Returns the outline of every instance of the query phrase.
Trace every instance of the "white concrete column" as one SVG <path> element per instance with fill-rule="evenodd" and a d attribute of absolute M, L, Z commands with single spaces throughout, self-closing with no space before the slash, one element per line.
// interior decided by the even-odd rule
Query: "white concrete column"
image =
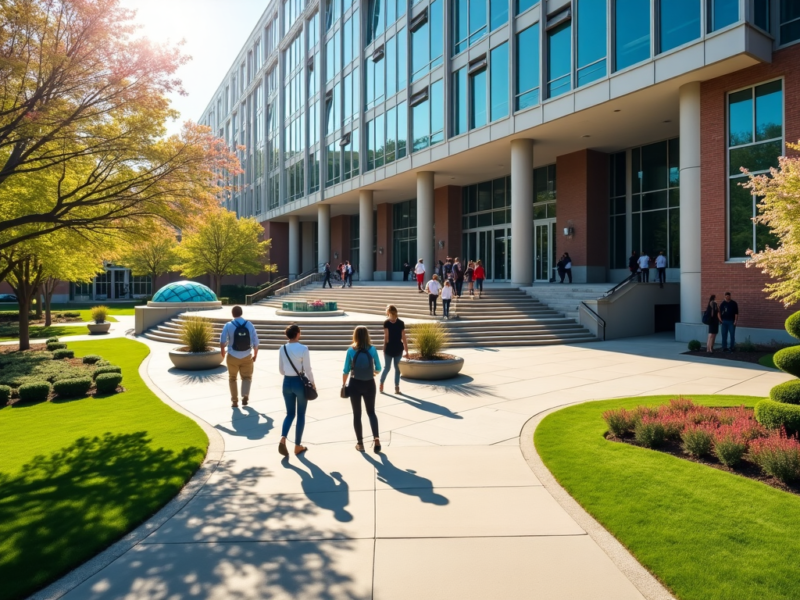
<path fill-rule="evenodd" d="M 417 259 L 422 258 L 426 269 L 426 280 L 433 274 L 434 270 L 434 185 L 434 172 L 417 172 Z"/>
<path fill-rule="evenodd" d="M 291 281 L 297 278 L 300 273 L 300 239 L 301 241 L 299 216 L 295 215 L 289 215 L 289 280 Z"/>
<path fill-rule="evenodd" d="M 511 280 L 513 285 L 524 286 L 532 286 L 534 253 L 533 240 L 533 140 L 527 139 L 517 139 L 511 141 Z"/>
<path fill-rule="evenodd" d="M 374 268 L 373 241 L 374 237 L 373 216 L 373 190 L 361 190 L 359 193 L 359 263 L 358 267 L 359 273 L 359 281 L 372 281 L 374 277 Z"/>
<path fill-rule="evenodd" d="M 318 261 L 323 264 L 330 261 L 330 205 L 324 204 L 318 204 Z"/>
<path fill-rule="evenodd" d="M 311 221 L 306 221 L 301 223 L 302 253 L 302 272 L 305 272 L 316 269 L 316 258 L 314 250 L 314 223 Z"/>
<path fill-rule="evenodd" d="M 680 245 L 681 274 L 680 278 L 681 322 L 699 324 L 701 320 L 702 301 L 701 292 L 701 112 L 700 82 L 694 82 L 682 86 L 679 91 L 680 127 Z"/>

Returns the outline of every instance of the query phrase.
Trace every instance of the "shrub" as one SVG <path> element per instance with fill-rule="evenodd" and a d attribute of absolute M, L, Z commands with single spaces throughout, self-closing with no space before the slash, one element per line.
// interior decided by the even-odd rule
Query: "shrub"
<path fill-rule="evenodd" d="M 776 366 L 783 371 L 800 378 L 800 346 L 794 346 L 780 350 L 774 354 L 773 361 Z"/>
<path fill-rule="evenodd" d="M 82 360 L 83 364 L 95 364 L 101 361 L 102 359 L 100 356 L 96 355 L 85 355 Z"/>
<path fill-rule="evenodd" d="M 53 385 L 53 390 L 59 397 L 63 398 L 84 397 L 92 385 L 92 381 L 91 377 L 67 379 L 56 381 Z"/>
<path fill-rule="evenodd" d="M 643 416 L 636 424 L 634 432 L 636 441 L 646 447 L 650 448 L 654 448 L 662 445 L 666 438 L 666 432 L 663 424 L 659 419 L 647 416 Z"/>
<path fill-rule="evenodd" d="M 46 381 L 38 381 L 34 382 L 28 383 L 20 386 L 18 392 L 20 402 L 38 402 L 45 401 L 48 399 L 51 389 L 51 384 Z"/>
<path fill-rule="evenodd" d="M 739 463 L 748 448 L 748 442 L 742 427 L 736 425 L 724 425 L 714 432 L 714 453 L 720 462 L 728 467 L 732 467 Z"/>
<path fill-rule="evenodd" d="M 180 332 L 180 339 L 189 352 L 206 352 L 209 348 L 213 333 L 211 322 L 205 318 L 199 317 L 188 317 L 182 322 Z"/>
<path fill-rule="evenodd" d="M 67 344 L 66 343 L 56 342 L 50 342 L 46 344 L 46 346 L 47 350 L 52 352 L 53 351 L 67 348 Z"/>
<path fill-rule="evenodd" d="M 122 382 L 122 375 L 118 373 L 102 373 L 96 377 L 95 382 L 97 393 L 102 394 L 112 393 L 116 391 L 117 386 Z"/>
<path fill-rule="evenodd" d="M 425 322 L 416 324 L 409 326 L 412 348 L 425 360 L 429 360 L 435 358 L 450 341 L 450 337 L 447 331 L 441 323 L 437 322 Z"/>
<path fill-rule="evenodd" d="M 101 305 L 99 306 L 92 307 L 90 312 L 92 320 L 96 323 L 103 323 L 108 316 L 109 310 L 106 306 Z"/>
<path fill-rule="evenodd" d="M 710 454 L 713 446 L 713 436 L 714 426 L 708 423 L 701 423 L 699 424 L 690 424 L 686 426 L 681 435 L 682 445 L 685 452 L 693 456 L 698 457 Z"/>
<path fill-rule="evenodd" d="M 777 435 L 773 434 L 769 437 L 755 440 L 750 445 L 750 455 L 753 461 L 760 466 L 764 473 L 768 474 L 785 483 L 800 479 L 800 443 L 796 438 L 788 437 L 783 429 Z"/>
<path fill-rule="evenodd" d="M 12 391 L 12 387 L 5 385 L 0 385 L 0 406 L 6 404 L 11 397 Z"/>
<path fill-rule="evenodd" d="M 48 344 L 53 343 L 57 343 L 59 342 L 59 338 L 57 336 L 53 337 L 47 338 L 45 343 Z"/>
<path fill-rule="evenodd" d="M 682 432 L 685 426 L 685 415 L 666 414 L 658 418 L 659 419 L 664 429 L 664 433 L 665 439 L 674 440 L 679 440 Z"/>
<path fill-rule="evenodd" d="M 60 360 L 68 358 L 74 358 L 74 351 L 64 348 L 58 349 L 53 352 L 53 360 Z"/>
<path fill-rule="evenodd" d="M 794 313 L 788 317 L 785 323 L 785 328 L 788 333 L 794 337 L 800 339 L 800 311 Z"/>
<path fill-rule="evenodd" d="M 218 300 L 220 301 L 222 305 L 229 305 L 231 304 L 230 299 L 229 297 L 219 297 Z"/>
<path fill-rule="evenodd" d="M 743 342 L 736 344 L 736 350 L 740 352 L 754 352 L 758 351 L 758 346 L 752 342 L 750 337 L 748 335 Z"/>
<path fill-rule="evenodd" d="M 768 429 L 778 429 L 784 427 L 789 434 L 800 432 L 800 405 L 788 404 L 780 403 L 770 399 L 765 399 L 756 404 L 755 409 L 755 416 L 758 422 Z"/>
<path fill-rule="evenodd" d="M 611 433 L 616 437 L 620 438 L 628 433 L 633 431 L 636 421 L 635 415 L 623 408 L 619 409 L 605 411 L 602 415 Z"/>
<path fill-rule="evenodd" d="M 93 374 L 93 378 L 96 380 L 99 375 L 111 373 L 114 374 L 122 374 L 121 367 L 114 365 L 105 365 L 96 368 Z"/>
<path fill-rule="evenodd" d="M 692 400 L 688 398 L 678 397 L 670 400 L 669 407 L 672 412 L 677 413 L 681 413 L 685 415 L 687 413 L 696 407 Z"/>
<path fill-rule="evenodd" d="M 702 347 L 702 345 L 700 341 L 696 340 L 691 340 L 688 344 L 688 350 L 694 352 L 699 351 Z"/>
<path fill-rule="evenodd" d="M 770 397 L 773 401 L 787 404 L 800 405 L 800 380 L 793 380 L 774 386 L 770 391 Z"/>

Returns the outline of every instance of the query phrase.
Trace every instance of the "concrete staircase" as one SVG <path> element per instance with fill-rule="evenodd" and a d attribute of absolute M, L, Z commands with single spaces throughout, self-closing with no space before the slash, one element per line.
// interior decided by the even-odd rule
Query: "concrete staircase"
<path fill-rule="evenodd" d="M 531 287 L 521 288 L 521 290 L 534 299 L 556 311 L 561 312 L 568 318 L 578 321 L 578 307 L 582 301 L 593 300 L 601 297 L 609 290 L 614 287 L 615 283 L 573 284 L 544 283 L 535 285 Z"/>

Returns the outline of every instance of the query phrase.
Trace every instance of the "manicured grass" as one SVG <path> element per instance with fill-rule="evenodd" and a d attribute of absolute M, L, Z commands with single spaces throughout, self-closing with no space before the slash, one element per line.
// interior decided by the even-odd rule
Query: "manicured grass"
<path fill-rule="evenodd" d="M 80 335 L 85 335 L 89 334 L 88 328 L 77 325 L 73 326 L 53 325 L 49 327 L 37 326 L 31 325 L 29 331 L 29 335 L 31 339 Z M 0 341 L 11 341 L 19 339 L 19 330 L 17 324 L 2 324 L 0 327 Z"/>
<path fill-rule="evenodd" d="M 208 439 L 196 423 L 165 405 L 148 389 L 138 374 L 138 367 L 150 350 L 144 344 L 125 339 L 69 343 L 77 357 L 95 353 L 123 368 L 125 392 L 112 396 L 0 408 L 0 581 L 0 600 L 23 598 L 87 560 L 152 515 L 179 491 L 203 460 Z"/>
<path fill-rule="evenodd" d="M 672 396 L 656 396 L 593 402 L 566 408 L 547 416 L 537 428 L 534 439 L 537 450 L 545 463 L 564 488 L 626 547 L 681 600 L 771 600 L 800 598 L 800 580 L 792 557 L 800 554 L 800 538 L 797 534 L 797 525 L 800 520 L 800 497 L 749 479 L 659 452 L 607 440 L 603 437 L 607 428 L 601 416 L 606 409 L 666 403 Z M 696 403 L 714 406 L 752 406 L 761 398 L 738 396 L 691 396 Z"/>
<path fill-rule="evenodd" d="M 775 369 L 778 369 L 774 362 L 774 353 L 772 354 L 766 355 L 762 357 L 758 360 L 758 363 L 763 366 Z"/>
<path fill-rule="evenodd" d="M 90 313 L 93 306 L 104 305 L 108 307 L 110 316 L 108 320 L 114 322 L 117 320 L 113 319 L 113 315 L 134 316 L 134 307 L 141 304 L 134 302 L 125 302 L 106 304 L 102 301 L 98 301 L 94 303 L 78 303 L 52 304 L 52 310 L 78 312 L 81 314 L 81 320 L 85 322 L 92 322 Z"/>

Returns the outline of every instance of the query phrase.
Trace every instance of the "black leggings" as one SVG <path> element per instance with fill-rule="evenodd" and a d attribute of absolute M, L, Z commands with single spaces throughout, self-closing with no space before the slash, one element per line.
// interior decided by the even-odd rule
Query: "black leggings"
<path fill-rule="evenodd" d="M 437 307 L 438 295 L 436 294 L 429 294 L 429 310 L 433 312 L 434 316 L 436 313 Z"/>
<path fill-rule="evenodd" d="M 379 437 L 379 429 L 377 416 L 375 412 L 376 387 L 374 379 L 366 380 L 361 380 L 351 379 L 350 385 L 351 389 L 351 395 L 350 400 L 353 412 L 354 424 L 354 428 L 358 443 L 361 444 L 363 440 L 363 433 L 361 419 L 361 401 L 363 397 L 373 437 Z"/>

